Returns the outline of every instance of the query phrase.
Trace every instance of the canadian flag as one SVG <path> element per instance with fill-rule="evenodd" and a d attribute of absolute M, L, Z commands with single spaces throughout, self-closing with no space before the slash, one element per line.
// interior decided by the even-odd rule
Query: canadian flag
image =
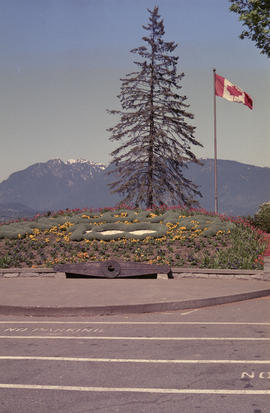
<path fill-rule="evenodd" d="M 229 101 L 235 102 L 242 103 L 252 109 L 253 105 L 253 102 L 250 96 L 245 92 L 225 78 L 216 74 L 215 75 L 215 93 L 216 95 L 224 98 Z"/>

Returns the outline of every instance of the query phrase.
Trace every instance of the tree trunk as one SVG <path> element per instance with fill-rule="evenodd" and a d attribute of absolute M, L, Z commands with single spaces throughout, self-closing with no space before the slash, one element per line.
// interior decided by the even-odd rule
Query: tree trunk
<path fill-rule="evenodd" d="M 153 105 L 154 93 L 154 54 L 153 43 L 152 46 L 151 70 L 150 89 L 150 114 L 149 135 L 148 158 L 148 177 L 147 200 L 147 208 L 153 208 L 153 152 L 154 130 L 154 109 Z"/>

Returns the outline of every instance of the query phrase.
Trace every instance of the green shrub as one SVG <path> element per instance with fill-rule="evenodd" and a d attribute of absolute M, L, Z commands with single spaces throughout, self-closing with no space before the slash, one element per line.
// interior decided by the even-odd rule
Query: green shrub
<path fill-rule="evenodd" d="M 254 217 L 250 219 L 251 224 L 265 232 L 270 233 L 270 201 L 265 203 L 264 203 L 260 206 L 258 211 L 254 216 Z"/>
<path fill-rule="evenodd" d="M 258 261 L 258 257 L 264 252 L 265 244 L 260 238 L 258 234 L 256 235 L 252 229 L 243 225 L 237 225 L 231 230 L 230 238 L 231 246 L 225 249 L 220 249 L 218 248 L 213 256 L 209 257 L 205 255 L 202 261 L 202 266 L 210 268 L 218 268 L 241 269 L 262 269 L 262 265 Z"/>
<path fill-rule="evenodd" d="M 137 217 L 137 214 L 132 210 L 123 209 L 119 209 L 117 210 L 109 211 L 104 213 L 101 217 L 95 220 L 97 222 L 102 222 L 111 223 L 119 221 L 131 221 Z"/>
<path fill-rule="evenodd" d="M 165 224 L 168 223 L 172 223 L 174 224 L 178 222 L 179 221 L 179 217 L 181 214 L 181 210 L 169 210 L 164 213 L 164 214 L 160 216 L 160 221 L 164 222 Z"/>
<path fill-rule="evenodd" d="M 51 225 L 50 223 L 52 223 L 52 226 L 54 225 L 58 226 L 56 225 L 62 225 L 66 222 L 69 221 L 69 217 L 68 217 L 64 215 L 61 215 L 57 216 L 53 218 L 48 218 L 48 225 Z"/>
<path fill-rule="evenodd" d="M 18 238 L 18 233 L 22 237 L 24 237 L 27 233 L 31 233 L 32 231 L 31 227 L 28 222 L 23 222 L 19 223 L 13 223 L 1 226 L 0 227 L 0 239 L 3 238 L 14 239 Z"/>
<path fill-rule="evenodd" d="M 203 235 L 207 237 L 211 237 L 216 235 L 218 231 L 222 231 L 224 230 L 222 226 L 217 223 L 213 223 L 208 227 L 210 228 L 205 229 L 203 233 Z"/>
<path fill-rule="evenodd" d="M 235 224 L 229 221 L 223 221 L 218 217 L 214 216 L 214 217 L 199 214 L 191 216 L 182 218 L 179 221 L 180 225 L 186 227 L 187 230 L 191 230 L 195 228 L 197 229 L 204 230 L 203 235 L 208 237 L 213 236 L 219 231 L 226 232 L 235 228 Z"/>
<path fill-rule="evenodd" d="M 84 239 L 85 237 L 85 232 L 92 229 L 92 225 L 87 222 L 88 221 L 81 223 L 80 223 L 75 226 L 73 226 L 69 228 L 69 232 L 71 232 L 71 236 L 70 237 L 71 241 L 80 241 Z"/>
<path fill-rule="evenodd" d="M 36 221 L 29 222 L 29 227 L 31 230 L 35 228 L 37 228 L 42 231 L 48 229 L 54 225 L 57 225 L 53 219 L 50 219 L 46 217 L 42 217 Z"/>
<path fill-rule="evenodd" d="M 12 262 L 12 258 L 10 256 L 6 255 L 5 256 L 1 256 L 0 259 L 0 268 L 9 268 L 11 266 Z"/>
<path fill-rule="evenodd" d="M 75 225 L 86 222 L 88 221 L 80 215 L 74 214 L 75 215 L 70 217 L 65 221 L 68 222 L 69 222 L 73 224 L 74 225 Z"/>

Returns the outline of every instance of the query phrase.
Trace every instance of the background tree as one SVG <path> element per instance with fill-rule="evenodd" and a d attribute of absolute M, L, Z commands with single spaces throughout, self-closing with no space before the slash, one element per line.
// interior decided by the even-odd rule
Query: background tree
<path fill-rule="evenodd" d="M 113 159 L 111 164 L 113 168 L 111 172 L 116 175 L 117 180 L 110 184 L 112 192 L 121 193 L 124 197 L 123 202 L 139 205 L 144 204 L 149 208 L 166 203 L 192 205 L 194 196 L 201 195 L 196 186 L 183 176 L 182 170 L 188 161 L 198 162 L 195 156 L 191 151 L 191 145 L 201 145 L 193 136 L 195 128 L 187 123 L 186 119 L 193 119 L 193 115 L 187 111 L 186 96 L 181 96 L 176 92 L 182 87 L 178 84 L 185 74 L 177 74 L 176 69 L 178 58 L 169 54 L 178 46 L 173 42 L 167 42 L 163 41 L 164 31 L 164 25 L 158 13 L 158 6 L 152 10 L 147 9 L 150 14 L 148 25 L 142 27 L 150 34 L 142 38 L 147 45 L 130 50 L 141 57 L 141 61 L 134 62 L 141 70 L 128 74 L 122 81 L 121 92 L 119 97 L 123 111 L 112 110 L 108 113 L 120 115 L 120 121 L 113 127 L 107 130 L 111 133 L 110 141 L 122 141 L 120 147 L 111 153 Z"/>
<path fill-rule="evenodd" d="M 231 4 L 230 10 L 238 14 L 239 14 L 239 19 L 247 29 L 240 34 L 240 38 L 243 39 L 246 37 L 254 41 L 255 41 L 256 45 L 261 51 L 262 54 L 266 54 L 270 58 L 270 0 L 230 0 Z"/>

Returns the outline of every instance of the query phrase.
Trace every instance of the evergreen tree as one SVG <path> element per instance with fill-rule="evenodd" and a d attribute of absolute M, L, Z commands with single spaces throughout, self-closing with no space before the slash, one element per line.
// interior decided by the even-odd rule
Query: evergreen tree
<path fill-rule="evenodd" d="M 153 205 L 172 204 L 182 204 L 190 206 L 195 203 L 192 197 L 201 195 L 196 186 L 191 181 L 184 177 L 182 170 L 189 161 L 199 162 L 191 151 L 191 145 L 201 145 L 194 136 L 195 127 L 188 124 L 186 119 L 193 119 L 193 115 L 185 110 L 190 106 L 185 103 L 187 98 L 176 93 L 182 88 L 179 84 L 185 73 L 177 74 L 176 69 L 178 57 L 170 55 L 178 45 L 173 42 L 167 42 L 163 41 L 164 31 L 164 25 L 158 13 L 158 6 L 152 10 L 147 9 L 150 14 L 148 25 L 142 26 L 150 35 L 142 38 L 147 45 L 130 50 L 141 57 L 141 61 L 134 61 L 140 70 L 129 74 L 122 81 L 121 92 L 119 97 L 123 111 L 112 110 L 108 113 L 120 115 L 120 121 L 113 127 L 107 130 L 111 133 L 110 141 L 122 141 L 120 146 L 111 153 L 113 160 L 111 173 L 116 174 L 116 181 L 110 184 L 112 192 L 122 193 L 124 203 L 133 203 L 137 206 L 144 204 L 151 209 Z"/>

